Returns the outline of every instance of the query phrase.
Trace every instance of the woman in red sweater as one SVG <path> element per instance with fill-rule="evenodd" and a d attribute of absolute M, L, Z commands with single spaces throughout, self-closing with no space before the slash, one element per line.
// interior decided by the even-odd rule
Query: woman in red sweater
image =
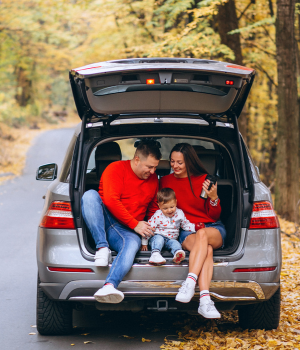
<path fill-rule="evenodd" d="M 209 189 L 210 180 L 206 180 L 207 172 L 198 157 L 194 149 L 190 144 L 184 143 L 179 143 L 172 148 L 170 155 L 170 164 L 174 172 L 162 178 L 160 184 L 161 188 L 167 187 L 171 188 L 175 191 L 178 203 L 178 208 L 182 209 L 189 221 L 193 223 L 202 222 L 206 227 L 200 229 L 196 232 L 181 231 L 179 241 L 184 249 L 190 251 L 189 260 L 189 274 L 176 296 L 176 300 L 184 303 L 188 303 L 194 295 L 197 281 L 200 289 L 200 304 L 198 309 L 198 313 L 207 318 L 219 318 L 221 317 L 210 298 L 209 287 L 213 273 L 213 249 L 223 248 L 226 235 L 226 231 L 223 223 L 219 220 L 221 212 L 220 202 L 217 193 L 217 183 Z M 200 198 L 200 194 L 203 188 L 208 195 L 207 199 Z"/>

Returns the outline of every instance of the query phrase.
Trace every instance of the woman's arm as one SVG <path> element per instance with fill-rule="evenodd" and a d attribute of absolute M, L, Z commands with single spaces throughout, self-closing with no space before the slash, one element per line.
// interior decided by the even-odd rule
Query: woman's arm
<path fill-rule="evenodd" d="M 210 217 L 216 221 L 219 220 L 221 214 L 221 210 L 220 201 L 217 194 L 217 183 L 214 185 L 212 185 L 210 190 L 208 190 L 210 182 L 209 180 L 205 180 L 203 184 L 203 189 L 204 189 L 208 196 L 208 197 L 205 203 L 205 208 L 207 213 Z"/>

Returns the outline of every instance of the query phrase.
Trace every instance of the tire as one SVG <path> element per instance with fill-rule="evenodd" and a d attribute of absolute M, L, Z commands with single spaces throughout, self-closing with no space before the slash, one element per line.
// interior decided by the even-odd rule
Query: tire
<path fill-rule="evenodd" d="M 48 298 L 39 285 L 39 281 L 38 280 L 37 289 L 37 301 L 36 318 L 37 328 L 38 332 L 42 335 L 63 335 L 70 334 L 73 328 L 72 323 L 72 307 L 71 303 L 66 302 L 62 301 L 54 301 Z"/>
<path fill-rule="evenodd" d="M 270 330 L 275 329 L 278 327 L 280 319 L 280 287 L 275 293 L 269 300 L 256 304 L 241 306 L 238 311 L 239 318 L 239 322 L 240 326 L 244 329 L 261 329 Z"/>

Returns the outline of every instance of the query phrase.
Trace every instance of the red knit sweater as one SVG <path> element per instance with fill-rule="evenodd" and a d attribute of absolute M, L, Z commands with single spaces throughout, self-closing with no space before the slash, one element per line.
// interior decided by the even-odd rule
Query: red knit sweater
<path fill-rule="evenodd" d="M 190 185 L 188 177 L 184 178 L 177 178 L 172 174 L 165 176 L 161 178 L 160 183 L 160 188 L 168 187 L 174 190 L 177 198 L 178 204 L 178 208 L 182 209 L 188 220 L 193 223 L 201 222 L 205 223 L 212 222 L 216 222 L 220 217 L 221 211 L 220 200 L 217 206 L 211 206 L 209 196 L 206 200 L 201 198 L 200 197 L 203 183 L 207 175 L 197 176 L 191 176 L 192 185 L 194 190 L 195 196 L 193 194 Z"/>
<path fill-rule="evenodd" d="M 152 175 L 146 180 L 139 179 L 133 171 L 130 164 L 130 160 L 127 161 L 116 161 L 107 166 L 101 177 L 99 187 L 99 193 L 105 205 L 110 212 L 119 222 L 132 229 L 133 229 L 137 226 L 138 222 L 144 220 L 145 216 L 149 219 L 158 209 L 157 201 L 158 181 L 156 173 Z"/>

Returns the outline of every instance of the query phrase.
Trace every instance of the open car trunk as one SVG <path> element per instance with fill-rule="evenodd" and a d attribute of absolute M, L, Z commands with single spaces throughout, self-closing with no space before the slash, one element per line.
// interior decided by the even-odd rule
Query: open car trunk
<path fill-rule="evenodd" d="M 232 254 L 237 250 L 242 232 L 248 227 L 252 206 L 253 184 L 243 141 L 239 133 L 237 120 L 242 110 L 252 85 L 255 75 L 254 69 L 217 61 L 196 59 L 152 58 L 148 59 L 134 59 L 102 62 L 70 70 L 70 81 L 78 114 L 82 121 L 82 128 L 72 165 L 70 193 L 72 208 L 77 227 L 83 228 L 84 245 L 90 254 L 94 254 L 94 243 L 82 219 L 80 205 L 80 199 L 85 191 L 92 188 L 97 190 L 100 176 L 97 166 L 87 174 L 88 158 L 94 147 L 102 141 L 109 142 L 131 137 L 171 137 L 209 140 L 218 146 L 209 149 L 205 148 L 198 152 L 200 158 L 205 157 L 211 162 L 215 162 L 216 168 L 210 172 L 216 176 L 219 170 L 218 191 L 222 209 L 221 219 L 227 228 L 227 236 L 224 249 L 213 252 L 220 256 Z M 157 170 L 159 177 L 168 174 L 170 170 L 166 157 L 160 164 Z M 137 261 L 146 261 L 150 252 L 140 252 L 137 257 Z M 217 122 L 230 123 L 232 127 L 217 127 Z M 232 170 L 227 173 L 221 174 L 221 167 Z M 102 161 L 103 171 L 105 167 Z"/>
<path fill-rule="evenodd" d="M 163 156 L 156 171 L 159 178 L 169 174 L 171 170 L 168 158 L 170 150 L 177 142 L 188 142 L 192 144 L 197 154 L 210 174 L 216 175 L 218 179 L 218 193 L 222 209 L 221 220 L 225 225 L 227 232 L 225 247 L 214 252 L 215 256 L 222 256 L 231 254 L 236 251 L 240 241 L 242 226 L 242 184 L 239 167 L 233 164 L 238 164 L 238 152 L 236 146 L 228 143 L 234 132 L 233 128 L 217 127 L 213 130 L 207 125 L 200 126 L 196 124 L 185 125 L 163 124 L 147 124 L 131 126 L 125 124 L 121 126 L 110 126 L 109 135 L 102 135 L 105 137 L 96 140 L 93 138 L 86 146 L 83 153 L 88 156 L 82 166 L 85 170 L 81 190 L 81 197 L 85 191 L 92 189 L 98 191 L 100 178 L 107 165 L 115 161 L 130 159 L 135 151 L 134 144 L 136 140 L 150 137 L 160 142 Z M 82 218 L 79 226 L 82 227 L 85 247 L 91 254 L 95 254 L 95 243 Z M 139 252 L 136 257 L 136 263 L 147 263 L 150 256 L 149 252 Z M 103 127 L 89 129 L 87 135 L 99 135 L 103 129 Z M 165 250 L 162 255 L 167 259 L 168 263 L 172 263 L 171 254 Z M 118 144 L 121 149 L 121 155 L 115 151 L 112 144 Z M 145 130 L 151 130 L 157 133 L 145 133 Z M 139 133 L 133 135 L 134 131 Z"/>

